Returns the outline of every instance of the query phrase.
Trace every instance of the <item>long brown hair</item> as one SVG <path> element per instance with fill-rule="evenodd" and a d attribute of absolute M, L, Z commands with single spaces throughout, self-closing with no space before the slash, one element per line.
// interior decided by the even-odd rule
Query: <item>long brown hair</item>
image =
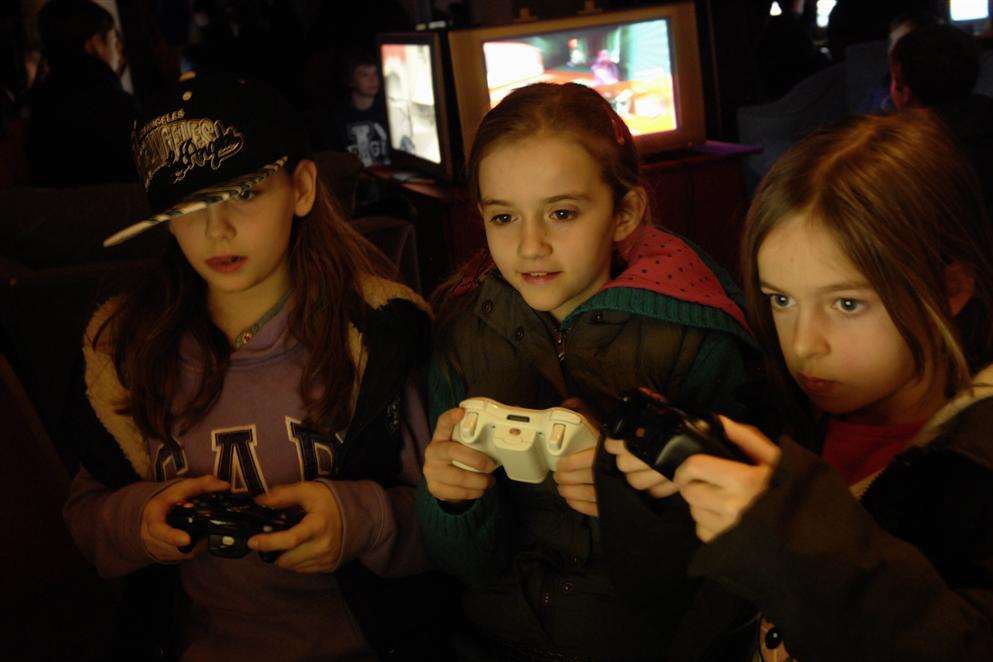
<path fill-rule="evenodd" d="M 479 179 L 480 163 L 497 147 L 542 134 L 564 135 L 578 142 L 591 156 L 599 166 L 602 179 L 612 190 L 615 209 L 628 192 L 643 185 L 640 170 L 640 158 L 628 127 L 602 96 L 587 86 L 571 83 L 564 84 L 536 83 L 513 91 L 485 115 L 478 128 L 467 161 L 467 192 L 473 210 L 478 210 L 480 200 Z M 445 331 L 451 321 L 465 309 L 472 297 L 458 296 L 463 288 L 471 285 L 494 266 L 488 250 L 484 247 L 435 290 L 431 300 L 436 316 L 436 338 L 443 346 L 446 342 Z M 646 209 L 644 223 L 650 223 L 650 210 Z"/>
<path fill-rule="evenodd" d="M 205 283 L 188 262 L 174 239 L 160 263 L 151 268 L 125 293 L 92 342 L 95 348 L 104 332 L 109 330 L 110 346 L 117 374 L 128 393 L 128 401 L 121 404 L 120 412 L 130 415 L 144 436 L 168 442 L 175 431 L 181 433 L 204 418 L 220 394 L 231 357 L 230 341 L 208 316 Z M 289 265 L 294 294 L 289 313 L 289 330 L 310 352 L 299 385 L 309 425 L 325 431 L 343 429 L 348 424 L 356 367 L 347 349 L 349 323 L 362 327 L 363 313 L 361 279 L 364 275 L 394 276 L 389 261 L 350 225 L 318 174 L 314 206 L 307 216 L 294 218 L 289 251 Z M 191 397 L 186 402 L 177 402 L 180 373 L 180 342 L 187 332 L 193 338 L 201 360 L 200 380 Z M 292 173 L 296 163 L 285 168 Z"/>
<path fill-rule="evenodd" d="M 974 372 L 993 358 L 993 236 L 977 178 L 943 126 L 930 112 L 921 110 L 890 115 L 852 118 L 800 141 L 777 162 L 761 183 L 747 216 L 742 243 L 742 271 L 751 324 L 771 363 L 770 373 L 790 410 L 806 409 L 805 400 L 786 369 L 768 302 L 759 285 L 757 257 L 761 245 L 774 227 L 799 214 L 825 227 L 878 294 L 912 354 L 918 377 L 929 362 L 946 369 L 948 393 L 967 387 Z M 957 317 L 950 310 L 945 269 L 955 262 L 969 269 L 976 282 L 973 296 Z"/>

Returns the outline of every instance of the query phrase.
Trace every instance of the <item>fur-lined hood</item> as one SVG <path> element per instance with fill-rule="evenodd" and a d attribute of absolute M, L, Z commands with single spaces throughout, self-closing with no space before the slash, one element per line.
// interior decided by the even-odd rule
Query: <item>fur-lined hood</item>
<path fill-rule="evenodd" d="M 908 449 L 921 449 L 949 436 L 957 422 L 961 424 L 961 419 L 969 416 L 968 409 L 993 398 L 993 364 L 979 371 L 974 377 L 971 388 L 962 390 L 930 419 L 908 445 Z M 966 455 L 976 462 L 993 470 L 993 450 L 990 443 L 978 443 L 969 435 L 959 435 L 951 440 L 947 440 L 950 450 Z M 851 486 L 852 493 L 860 498 L 885 469 L 884 469 Z M 988 430 L 993 434 L 993 417 L 990 418 Z"/>
<path fill-rule="evenodd" d="M 110 299 L 98 308 L 88 323 L 83 339 L 86 395 L 98 420 L 112 436 L 137 475 L 145 480 L 152 479 L 152 469 L 147 444 L 134 422 L 129 416 L 117 412 L 126 400 L 126 390 L 119 380 L 114 364 L 108 334 L 103 334 L 95 346 L 94 341 L 100 329 L 115 310 L 118 299 Z M 395 341 L 400 345 L 410 339 L 409 316 L 399 313 L 395 304 L 400 304 L 424 318 L 430 318 L 430 309 L 423 299 L 404 285 L 386 279 L 369 276 L 362 281 L 363 298 L 375 317 L 371 324 L 385 323 L 396 327 Z M 372 349 L 367 335 L 350 323 L 349 328 L 348 348 L 356 367 L 356 376 L 351 398 L 351 407 L 354 414 L 359 403 L 360 392 Z"/>

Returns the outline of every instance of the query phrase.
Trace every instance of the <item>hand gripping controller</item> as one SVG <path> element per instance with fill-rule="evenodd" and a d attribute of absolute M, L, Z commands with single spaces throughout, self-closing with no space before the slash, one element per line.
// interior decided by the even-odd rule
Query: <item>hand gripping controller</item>
<path fill-rule="evenodd" d="M 631 391 L 622 396 L 620 403 L 607 422 L 605 429 L 609 437 L 623 440 L 628 451 L 670 480 L 680 465 L 690 456 L 696 454 L 705 454 L 744 463 L 750 463 L 740 450 L 726 438 L 723 426 L 718 418 L 711 414 L 694 414 L 661 402 L 640 391 Z"/>
<path fill-rule="evenodd" d="M 509 478 L 526 483 L 542 483 L 549 471 L 554 471 L 560 457 L 595 446 L 600 436 L 599 431 L 578 413 L 561 407 L 539 410 L 506 406 L 488 398 L 477 397 L 464 400 L 460 405 L 466 412 L 454 431 L 453 439 L 492 458 L 499 466 L 503 466 Z M 475 470 L 457 461 L 454 465 L 470 470 Z"/>
<path fill-rule="evenodd" d="M 177 503 L 167 514 L 166 521 L 169 526 L 188 532 L 191 544 L 178 548 L 183 553 L 190 552 L 199 540 L 206 537 L 208 541 L 208 549 L 212 555 L 225 558 L 242 558 L 249 552 L 247 540 L 257 534 L 276 532 L 291 528 L 305 515 L 301 509 L 277 510 L 256 503 L 250 494 L 240 494 L 217 492 L 198 495 L 190 500 Z M 279 556 L 280 551 L 258 552 L 263 562 L 272 563 Z"/>

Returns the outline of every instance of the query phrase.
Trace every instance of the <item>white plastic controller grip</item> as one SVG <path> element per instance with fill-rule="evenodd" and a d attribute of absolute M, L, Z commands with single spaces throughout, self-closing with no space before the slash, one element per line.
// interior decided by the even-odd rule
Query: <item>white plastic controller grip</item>
<path fill-rule="evenodd" d="M 542 483 L 549 471 L 554 471 L 560 457 L 596 446 L 600 432 L 581 415 L 571 410 L 559 407 L 542 410 L 506 406 L 490 398 L 476 397 L 464 400 L 459 404 L 466 412 L 454 431 L 453 439 L 492 458 L 499 466 L 503 466 L 509 478 L 521 482 Z M 472 471 L 476 470 L 455 460 L 454 465 Z"/>

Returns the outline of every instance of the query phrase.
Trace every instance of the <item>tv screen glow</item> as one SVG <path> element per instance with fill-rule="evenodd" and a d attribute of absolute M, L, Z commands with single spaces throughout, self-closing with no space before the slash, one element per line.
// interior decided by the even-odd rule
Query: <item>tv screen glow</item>
<path fill-rule="evenodd" d="M 989 0 L 951 0 L 950 5 L 950 13 L 952 21 L 969 21 L 982 20 L 988 18 L 989 14 Z"/>
<path fill-rule="evenodd" d="M 633 135 L 667 132 L 678 128 L 673 82 L 668 19 L 657 19 L 630 23 L 598 26 L 486 41 L 483 45 L 487 82 L 491 107 L 516 88 L 537 82 L 567 83 L 572 82 L 590 86 L 602 95 L 625 121 Z"/>
<path fill-rule="evenodd" d="M 437 164 L 441 164 L 441 152 L 439 139 L 433 83 L 431 49 L 426 44 L 382 44 L 381 52 L 384 86 L 391 147 Z"/>

